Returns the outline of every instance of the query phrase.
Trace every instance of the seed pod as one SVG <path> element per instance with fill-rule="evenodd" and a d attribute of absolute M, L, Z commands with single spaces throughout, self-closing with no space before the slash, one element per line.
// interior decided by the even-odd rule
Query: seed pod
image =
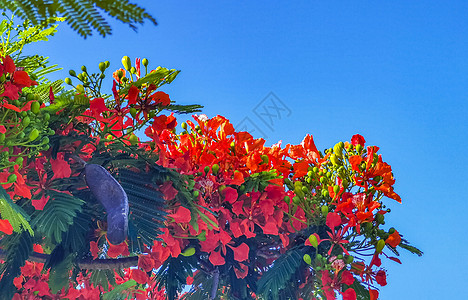
<path fill-rule="evenodd" d="M 303 257 L 304 262 L 305 262 L 309 265 L 311 265 L 311 258 L 309 254 L 304 254 Z"/>
<path fill-rule="evenodd" d="M 94 164 L 87 164 L 85 167 L 85 176 L 87 184 L 95 198 L 103 205 L 107 213 L 107 224 L 108 222 L 107 237 L 109 242 L 115 245 L 121 244 L 127 238 L 128 224 L 128 216 L 129 208 L 127 195 L 124 190 L 114 177 L 104 168 L 102 166 Z"/>

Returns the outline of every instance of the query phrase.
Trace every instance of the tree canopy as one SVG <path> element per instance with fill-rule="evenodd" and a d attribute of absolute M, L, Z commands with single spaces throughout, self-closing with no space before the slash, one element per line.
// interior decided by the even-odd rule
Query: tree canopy
<path fill-rule="evenodd" d="M 0 258 L 4 261 L 0 268 L 0 299 L 335 299 L 339 293 L 345 300 L 378 299 L 378 287 L 387 285 L 385 263 L 402 263 L 397 257 L 402 249 L 419 255 L 423 254 L 405 239 L 402 231 L 390 226 L 390 210 L 385 206 L 388 201 L 403 202 L 394 189 L 395 179 L 390 165 L 385 162 L 377 146 L 367 145 L 364 137 L 357 134 L 324 150 L 318 150 L 311 135 L 307 135 L 300 144 L 266 146 L 265 140 L 235 129 L 228 119 L 219 115 L 210 118 L 200 113 L 202 106 L 177 104 L 161 89 L 175 80 L 179 70 L 150 66 L 148 59 L 122 57 L 122 67 L 107 75 L 110 63 L 105 61 L 93 68 L 82 66 L 80 71 L 70 70 L 70 78 L 51 82 L 46 76 L 58 66 L 48 66 L 46 57 L 20 55 L 23 47 L 32 42 L 44 40 L 56 31 L 55 25 L 42 24 L 35 26 L 27 22 L 18 27 L 6 18 L 0 25 L 3 38 L 0 68 Z M 194 119 L 178 125 L 177 114 L 192 113 Z M 104 80 L 112 82 L 114 87 L 108 93 L 100 89 Z"/>

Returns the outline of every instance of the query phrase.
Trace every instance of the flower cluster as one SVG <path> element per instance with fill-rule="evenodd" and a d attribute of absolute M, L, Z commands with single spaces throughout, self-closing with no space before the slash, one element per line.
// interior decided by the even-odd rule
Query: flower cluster
<path fill-rule="evenodd" d="M 14 201 L 20 201 L 37 213 L 46 212 L 56 203 L 50 196 L 60 194 L 74 197 L 87 188 L 80 179 L 80 165 L 105 154 L 112 158 L 132 150 L 131 159 L 143 163 L 140 172 L 157 166 L 175 172 L 180 180 L 167 176 L 149 191 L 161 194 L 166 206 L 167 217 L 157 238 L 137 249 L 129 240 L 117 246 L 107 242 L 105 225 L 96 217 L 91 225 L 93 239 L 87 241 L 85 252 L 91 259 L 138 257 L 136 267 L 120 272 L 109 271 L 116 279 L 115 283 L 96 281 L 97 271 L 82 272 L 66 286 L 57 290 L 46 284 L 52 273 L 42 272 L 43 265 L 27 262 L 14 282 L 21 297 L 49 297 L 93 299 L 119 285 L 126 286 L 127 293 L 138 299 L 165 299 L 168 287 L 161 278 L 172 262 L 190 262 L 179 281 L 192 286 L 191 293 L 203 291 L 203 276 L 218 278 L 215 284 L 229 296 L 256 298 L 259 294 L 278 293 L 269 289 L 264 277 L 281 262 L 294 257 L 294 268 L 286 279 L 297 273 L 299 283 L 295 292 L 298 299 L 336 299 L 337 293 L 347 300 L 357 300 L 356 282 L 367 287 L 370 299 L 377 299 L 379 293 L 374 284 L 386 286 L 386 272 L 382 267 L 381 257 L 401 263 L 397 258 L 388 256 L 385 249 L 397 253 L 396 248 L 407 243 L 395 228 L 383 229 L 390 209 L 386 209 L 384 202 L 390 199 L 401 202 L 393 187 L 395 180 L 390 165 L 384 162 L 377 146 L 367 146 L 363 136 L 354 135 L 349 142 L 340 142 L 323 152 L 318 150 L 311 135 L 307 135 L 300 144 L 265 146 L 265 140 L 255 138 L 247 132 L 237 132 L 228 119 L 221 116 L 194 115 L 193 120 L 181 124 L 183 131 L 176 133 L 177 120 L 174 114 L 162 114 L 162 110 L 176 110 L 167 94 L 158 90 L 164 84 L 172 81 L 178 72 L 162 68 L 147 72 L 148 61 L 137 59 L 134 67 L 126 56 L 122 61 L 124 68 L 114 72 L 111 98 L 100 94 L 99 88 L 109 63 L 99 64 L 100 74 L 89 74 L 84 66 L 83 73 L 69 72 L 83 83 L 76 86 L 73 94 L 74 104 L 56 98 L 46 105 L 19 94 L 22 87 L 34 84 L 26 74 L 14 70 L 8 58 L 3 59 L 2 71 L 10 81 L 4 84 L 2 111 L 5 126 L 0 126 L 5 143 L 0 143 L 0 150 L 3 157 L 0 178 L 3 187 Z M 30 153 L 30 143 L 38 139 L 29 133 L 28 143 L 21 139 L 29 130 L 24 120 L 32 114 L 37 117 L 37 123 L 53 136 L 55 144 L 45 137 L 37 145 L 39 151 Z M 14 234 L 12 224 L 6 219 L 0 221 L 0 230 L 7 235 Z M 47 253 L 59 250 L 50 247 L 50 236 L 36 242 L 43 245 Z M 243 290 L 233 288 L 232 282 L 238 280 L 245 282 Z M 146 136 L 140 139 L 135 135 L 139 130 Z M 61 238 L 54 238 L 57 244 L 61 244 Z M 259 282 L 258 290 L 251 282 Z M 157 222 L 149 216 L 148 223 Z M 145 76 L 141 70 L 141 63 L 145 68 Z M 175 296 L 183 297 L 178 289 Z"/>

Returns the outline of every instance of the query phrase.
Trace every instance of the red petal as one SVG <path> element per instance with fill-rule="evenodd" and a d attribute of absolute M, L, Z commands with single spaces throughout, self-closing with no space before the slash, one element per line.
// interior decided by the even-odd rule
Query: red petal
<path fill-rule="evenodd" d="M 3 60 L 4 71 L 11 74 L 14 73 L 16 68 L 13 60 L 10 56 L 6 56 Z"/>
<path fill-rule="evenodd" d="M 237 190 L 234 190 L 236 189 L 230 187 L 226 187 L 223 191 L 223 192 L 225 196 L 225 201 L 226 201 L 232 204 L 233 203 L 237 200 L 238 196 Z"/>
<path fill-rule="evenodd" d="M 174 199 L 178 192 L 173 186 L 172 183 L 172 181 L 166 181 L 165 183 L 160 186 L 160 190 L 163 194 L 164 195 L 163 197 L 164 199 L 169 201 Z"/>
<path fill-rule="evenodd" d="M 159 92 L 154 93 L 152 98 L 158 103 L 161 103 L 161 105 L 166 106 L 170 104 L 170 100 L 169 95 L 161 91 L 157 91 Z"/>
<path fill-rule="evenodd" d="M 402 264 L 402 263 L 398 258 L 394 257 L 387 257 L 393 261 L 398 262 L 396 263 Z"/>
<path fill-rule="evenodd" d="M 341 218 L 338 213 L 331 212 L 333 213 L 328 213 L 327 217 L 326 224 L 329 228 L 333 229 L 338 226 L 341 225 Z"/>
<path fill-rule="evenodd" d="M 355 135 L 353 135 L 352 139 L 351 137 L 351 141 L 352 145 L 357 146 L 355 145 L 360 144 L 362 146 L 364 146 L 365 142 L 366 142 L 364 138 L 364 137 L 360 136 L 362 135 L 357 134 Z"/>
<path fill-rule="evenodd" d="M 234 252 L 234 259 L 239 262 L 247 260 L 249 256 L 249 247 L 247 244 L 243 243 L 237 247 L 235 247 L 228 245 Z"/>
<path fill-rule="evenodd" d="M 152 271 L 152 270 L 154 267 L 155 266 L 154 261 L 149 255 L 143 255 L 140 255 L 138 261 L 138 266 L 146 272 Z"/>
<path fill-rule="evenodd" d="M 248 266 L 244 264 L 240 263 L 242 264 L 238 264 L 241 266 L 241 269 L 239 269 L 236 267 L 234 267 L 234 270 L 237 278 L 241 279 L 245 278 L 248 274 Z"/>
<path fill-rule="evenodd" d="M 343 300 L 356 300 L 357 298 L 357 296 L 355 290 L 351 288 L 349 288 L 344 292 L 342 294 Z"/>
<path fill-rule="evenodd" d="M 21 86 L 24 87 L 30 87 L 32 84 L 33 86 L 33 81 L 32 81 L 26 71 L 16 71 L 13 76 L 13 80 L 16 84 Z"/>
<path fill-rule="evenodd" d="M 13 229 L 9 221 L 7 220 L 1 220 L 0 218 L 0 231 L 1 231 L 7 234 L 7 235 L 11 235 L 13 233 Z"/>
<path fill-rule="evenodd" d="M 372 290 L 374 289 L 369 288 L 370 300 L 377 300 L 379 296 L 379 292 L 376 290 Z"/>
<path fill-rule="evenodd" d="M 348 271 L 344 271 L 342 274 L 342 277 L 341 282 L 347 285 L 352 285 L 355 279 L 352 274 Z"/>
<path fill-rule="evenodd" d="M 144 284 L 148 282 L 149 278 L 147 274 L 139 269 L 133 269 L 130 276 L 133 279 L 138 283 L 140 284 Z"/>
<path fill-rule="evenodd" d="M 90 109 L 93 113 L 93 117 L 94 116 L 102 115 L 100 114 L 104 111 L 109 111 L 109 110 L 106 106 L 103 98 L 96 98 L 90 101 Z"/>
<path fill-rule="evenodd" d="M 98 253 L 99 249 L 97 245 L 97 242 L 93 241 L 90 241 L 90 251 L 93 257 L 93 259 L 96 259 L 98 257 Z"/>
<path fill-rule="evenodd" d="M 57 159 L 51 159 L 51 165 L 54 175 L 51 179 L 62 178 L 66 178 L 70 177 L 71 173 L 71 169 L 69 164 L 63 159 L 64 155 L 62 152 L 57 155 Z"/>
<path fill-rule="evenodd" d="M 209 258 L 209 260 L 214 266 L 223 265 L 225 264 L 225 260 L 223 256 L 222 256 L 220 252 L 219 252 L 213 251 L 215 252 L 212 252 Z"/>
<path fill-rule="evenodd" d="M 180 223 L 186 223 L 190 222 L 191 218 L 191 214 L 190 210 L 182 206 L 180 206 L 175 214 L 168 215 L 173 218 L 175 222 Z"/>
<path fill-rule="evenodd" d="M 32 200 L 32 204 L 35 208 L 37 210 L 43 210 L 48 201 L 50 197 L 50 196 L 45 197 L 44 193 L 40 199 L 34 199 Z"/>
<path fill-rule="evenodd" d="M 0 125 L 0 133 L 6 133 L 6 128 L 2 125 Z"/>
<path fill-rule="evenodd" d="M 385 243 L 393 247 L 394 248 L 398 246 L 401 242 L 401 238 L 398 232 L 398 231 L 395 230 L 386 240 Z"/>
<path fill-rule="evenodd" d="M 139 93 L 139 89 L 135 86 L 133 85 L 129 88 L 128 97 L 129 104 L 135 104 L 138 102 L 136 101 Z"/>
<path fill-rule="evenodd" d="M 109 243 L 109 247 L 107 253 L 108 256 L 112 258 L 116 258 L 117 256 L 126 254 L 128 252 L 128 248 L 126 242 L 122 242 L 122 243 L 118 245 L 114 245 L 111 243 Z"/>

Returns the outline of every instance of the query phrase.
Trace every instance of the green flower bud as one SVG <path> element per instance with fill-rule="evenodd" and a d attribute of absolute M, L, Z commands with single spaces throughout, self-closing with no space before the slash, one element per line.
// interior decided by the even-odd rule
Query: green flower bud
<path fill-rule="evenodd" d="M 130 73 L 132 74 L 136 74 L 136 68 L 135 67 L 131 67 L 130 69 Z"/>
<path fill-rule="evenodd" d="M 199 191 L 195 190 L 196 191 L 192 191 L 194 192 L 192 193 L 195 198 L 197 198 L 199 195 Z"/>
<path fill-rule="evenodd" d="M 375 220 L 377 223 L 378 224 L 383 224 L 384 222 L 384 215 L 383 215 L 379 213 L 377 215 L 376 213 Z"/>
<path fill-rule="evenodd" d="M 73 77 L 76 77 L 76 72 L 73 70 L 69 70 L 69 75 Z"/>
<path fill-rule="evenodd" d="M 382 239 L 381 239 L 377 242 L 376 247 L 376 253 L 381 253 L 383 249 L 385 246 L 385 241 Z"/>
<path fill-rule="evenodd" d="M 204 169 L 205 175 L 207 175 L 210 170 L 210 167 L 208 166 L 207 165 Z"/>
<path fill-rule="evenodd" d="M 105 65 L 107 69 L 110 65 L 110 62 L 109 61 L 105 61 Z"/>
<path fill-rule="evenodd" d="M 6 182 L 11 183 L 12 183 L 16 182 L 17 178 L 17 175 L 16 174 L 13 174 L 9 175 L 9 176 L 7 180 L 9 180 Z"/>
<path fill-rule="evenodd" d="M 304 254 L 303 257 L 304 262 L 305 262 L 309 265 L 311 265 L 312 260 L 311 259 L 310 255 L 306 254 Z"/>
<path fill-rule="evenodd" d="M 295 205 L 299 205 L 301 202 L 301 198 L 297 196 L 294 196 L 293 198 L 293 202 Z"/>
<path fill-rule="evenodd" d="M 106 63 L 102 62 L 100 63 L 99 64 L 99 69 L 102 73 L 103 72 L 106 70 Z"/>
<path fill-rule="evenodd" d="M 15 163 L 20 166 L 24 165 L 23 164 L 23 160 L 24 161 L 23 157 L 18 157 L 17 159 L 16 157 Z"/>
<path fill-rule="evenodd" d="M 136 108 L 132 107 L 132 109 L 131 107 L 129 111 L 131 115 L 133 118 L 136 118 L 137 112 Z"/>
<path fill-rule="evenodd" d="M 187 123 L 183 122 L 181 125 L 182 129 L 187 130 L 188 126 L 187 127 Z"/>
<path fill-rule="evenodd" d="M 342 142 L 335 144 L 334 149 L 333 147 L 334 152 L 337 157 L 342 158 L 342 154 L 343 146 L 344 146 Z"/>
<path fill-rule="evenodd" d="M 80 84 L 79 83 L 76 87 L 77 92 L 81 94 L 84 93 L 84 86 Z"/>
<path fill-rule="evenodd" d="M 50 119 L 50 114 L 49 113 L 45 113 L 44 115 L 44 119 L 45 121 L 49 121 Z"/>
<path fill-rule="evenodd" d="M 315 248 L 319 247 L 318 246 L 318 241 L 316 236 L 312 234 L 312 235 L 309 236 L 309 241 L 311 245 Z"/>
<path fill-rule="evenodd" d="M 327 216 L 329 211 L 329 209 L 327 205 L 323 205 L 321 208 L 321 211 L 323 216 Z"/>
<path fill-rule="evenodd" d="M 333 190 L 335 194 L 338 194 L 340 190 L 340 187 L 338 185 L 334 185 Z"/>
<path fill-rule="evenodd" d="M 262 163 L 267 164 L 269 163 L 269 157 L 266 155 L 261 155 Z"/>
<path fill-rule="evenodd" d="M 5 137 L 6 137 L 4 133 L 0 133 L 0 143 L 3 143 L 5 139 Z"/>
<path fill-rule="evenodd" d="M 22 121 L 23 128 L 24 127 L 28 127 L 31 121 L 29 117 L 24 117 Z"/>
<path fill-rule="evenodd" d="M 214 164 L 212 167 L 212 171 L 214 175 L 217 175 L 219 170 L 219 166 L 218 164 Z"/>
<path fill-rule="evenodd" d="M 190 247 L 188 248 L 180 254 L 186 257 L 189 257 L 195 254 L 196 251 L 194 247 Z"/>
<path fill-rule="evenodd" d="M 129 71 L 130 70 L 132 66 L 131 65 L 131 61 L 129 57 L 128 56 L 124 56 L 122 59 L 122 65 L 124 66 L 125 70 Z"/>
<path fill-rule="evenodd" d="M 345 264 L 350 264 L 354 261 L 354 257 L 350 255 L 348 257 L 347 255 L 345 262 L 347 263 Z"/>
<path fill-rule="evenodd" d="M 38 131 L 35 127 L 30 133 L 29 136 L 29 140 L 32 141 L 36 140 L 39 136 L 39 129 Z"/>
<path fill-rule="evenodd" d="M 82 71 L 85 72 L 87 71 L 86 65 L 85 67 L 84 64 L 81 68 Z"/>
<path fill-rule="evenodd" d="M 144 58 L 142 61 L 143 66 L 147 67 L 148 65 L 148 59 Z"/>
<path fill-rule="evenodd" d="M 35 101 L 31 103 L 31 112 L 37 115 L 39 113 L 40 109 L 40 104 L 36 101 Z"/>

